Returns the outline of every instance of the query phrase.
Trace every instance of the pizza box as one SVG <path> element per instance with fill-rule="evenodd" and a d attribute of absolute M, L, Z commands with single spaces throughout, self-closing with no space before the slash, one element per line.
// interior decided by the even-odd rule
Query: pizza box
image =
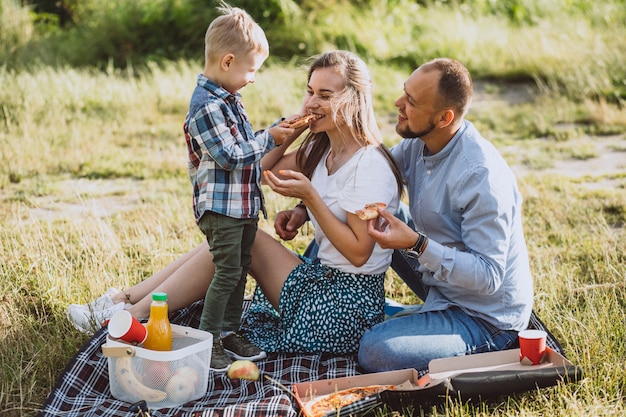
<path fill-rule="evenodd" d="M 324 380 L 320 380 L 295 384 L 292 387 L 297 402 L 302 412 L 305 417 L 316 417 L 360 414 L 363 410 L 374 408 L 380 403 L 379 394 L 388 387 L 393 389 L 412 390 L 418 388 L 418 373 L 414 368 L 402 370 L 360 375 Z M 372 388 L 374 392 L 368 395 L 361 396 L 359 391 L 359 397 L 349 397 L 343 401 L 352 401 L 338 409 L 334 407 L 326 409 L 328 394 L 338 393 L 347 390 L 362 387 Z M 330 400 L 330 404 L 337 405 L 337 400 Z M 346 395 L 348 396 L 356 394 L 352 392 Z M 318 404 L 323 400 L 325 404 Z"/>
<path fill-rule="evenodd" d="M 305 417 L 365 415 L 371 412 L 383 404 L 396 411 L 410 408 L 414 409 L 443 402 L 447 396 L 465 401 L 482 400 L 556 385 L 559 381 L 572 382 L 579 380 L 582 376 L 582 371 L 563 356 L 549 347 L 543 363 L 533 366 L 522 365 L 519 360 L 519 349 L 515 349 L 432 360 L 429 364 L 428 373 L 420 378 L 416 369 L 408 369 L 299 383 L 293 385 L 294 395 Z M 361 398 L 344 396 L 345 405 L 325 412 L 321 411 L 322 407 L 312 411 L 312 406 L 318 401 L 328 399 L 330 394 L 337 393 L 351 388 L 379 386 L 378 390 Z M 321 405 L 333 404 L 338 405 L 341 399 L 334 398 Z"/>

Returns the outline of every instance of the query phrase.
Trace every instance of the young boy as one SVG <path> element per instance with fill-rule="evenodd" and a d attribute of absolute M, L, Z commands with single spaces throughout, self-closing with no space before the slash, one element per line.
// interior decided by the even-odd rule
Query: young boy
<path fill-rule="evenodd" d="M 250 252 L 257 231 L 259 211 L 265 212 L 261 184 L 261 157 L 295 131 L 275 124 L 268 129 L 254 134 L 238 91 L 253 81 L 255 74 L 268 57 L 269 47 L 263 30 L 244 10 L 222 3 L 218 9 L 222 14 L 210 24 L 205 36 L 205 71 L 197 77 L 197 85 L 192 95 L 184 126 L 189 157 L 188 170 L 193 189 L 193 209 L 198 226 L 205 235 L 214 257 L 215 275 L 207 291 L 199 328 L 211 332 L 214 338 L 210 368 L 224 372 L 235 359 L 259 360 L 265 358 L 265 353 L 236 332 L 239 327 L 246 280 L 251 258 Z"/>

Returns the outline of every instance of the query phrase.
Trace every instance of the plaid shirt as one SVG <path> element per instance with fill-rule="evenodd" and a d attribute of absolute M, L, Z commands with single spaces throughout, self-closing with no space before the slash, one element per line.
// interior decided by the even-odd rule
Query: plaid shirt
<path fill-rule="evenodd" d="M 263 196 L 261 186 L 261 157 L 275 146 L 274 138 L 266 130 L 254 133 L 239 94 L 231 94 L 200 73 L 197 80 L 197 85 L 191 97 L 189 111 L 186 117 L 184 128 L 189 157 L 188 164 L 188 172 L 193 188 L 193 210 L 197 222 L 207 210 L 234 218 L 258 218 L 259 210 L 265 213 Z"/>

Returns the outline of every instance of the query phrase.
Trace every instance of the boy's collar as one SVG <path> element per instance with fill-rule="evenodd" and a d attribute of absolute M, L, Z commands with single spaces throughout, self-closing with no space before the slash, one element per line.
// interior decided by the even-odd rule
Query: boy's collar
<path fill-rule="evenodd" d="M 208 78 L 203 74 L 198 75 L 197 83 L 199 86 L 204 88 L 208 90 L 215 95 L 223 99 L 227 99 L 229 97 L 233 97 L 237 99 L 241 97 L 241 94 L 239 93 L 232 94 L 227 90 L 220 86 L 212 80 Z"/>

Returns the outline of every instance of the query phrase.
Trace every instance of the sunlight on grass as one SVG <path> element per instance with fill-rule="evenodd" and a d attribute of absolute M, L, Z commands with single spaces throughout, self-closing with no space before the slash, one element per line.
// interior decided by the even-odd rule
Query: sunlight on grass
<path fill-rule="evenodd" d="M 12 410 L 8 415 L 34 415 L 50 391 L 58 375 L 87 337 L 73 330 L 65 317 L 66 304 L 89 301 L 111 287 L 125 288 L 148 277 L 203 240 L 193 219 L 182 124 L 201 63 L 179 61 L 127 71 L 37 67 L 17 72 L 0 67 L 0 229 L 0 301 L 0 410 Z M 415 57 L 453 53 L 481 74 L 514 76 L 522 68 L 536 75 L 536 79 L 525 79 L 533 93 L 530 100 L 477 101 L 469 116 L 483 134 L 499 148 L 511 165 L 526 169 L 519 179 L 524 199 L 525 228 L 535 283 L 537 312 L 565 348 L 569 358 L 584 369 L 587 378 L 579 385 L 565 385 L 477 405 L 453 403 L 430 410 L 432 416 L 608 416 L 624 414 L 626 315 L 626 176 L 624 164 L 614 173 L 572 177 L 541 172 L 563 161 L 592 161 L 601 156 L 600 135 L 614 135 L 609 150 L 625 152 L 626 109 L 608 99 L 588 97 L 586 88 L 610 88 L 603 80 L 624 68 L 620 39 L 614 51 L 605 40 L 592 36 L 589 24 L 570 19 L 578 28 L 567 37 L 559 33 L 559 25 L 518 30 L 493 17 L 475 17 L 463 10 L 451 16 L 437 8 L 427 11 L 410 1 L 404 13 L 397 10 L 380 21 L 387 27 L 399 26 L 398 33 L 377 37 L 365 30 L 362 42 L 379 44 L 379 53 L 395 62 L 391 65 L 372 59 L 377 115 L 387 145 L 399 142 L 394 127 L 397 111 L 394 104 L 410 71 L 400 68 Z M 277 119 L 300 111 L 306 80 L 305 60 L 266 64 L 254 83 L 241 91 L 255 130 L 266 127 Z M 297 203 L 265 189 L 270 218 L 260 220 L 260 228 L 273 233 L 273 214 Z M 387 295 L 403 303 L 417 303 L 417 299 L 391 270 L 385 285 Z M 303 252 L 314 233 L 309 224 L 287 247 Z M 482 95 L 506 95 L 508 86 L 489 79 Z M 382 8 L 358 17 L 362 30 Z M 420 33 L 405 25 L 416 18 L 423 25 Z M 590 57 L 595 57 L 603 71 L 591 71 Z M 604 186 L 607 177 L 619 185 Z M 582 183 L 596 181 L 593 190 Z"/>

